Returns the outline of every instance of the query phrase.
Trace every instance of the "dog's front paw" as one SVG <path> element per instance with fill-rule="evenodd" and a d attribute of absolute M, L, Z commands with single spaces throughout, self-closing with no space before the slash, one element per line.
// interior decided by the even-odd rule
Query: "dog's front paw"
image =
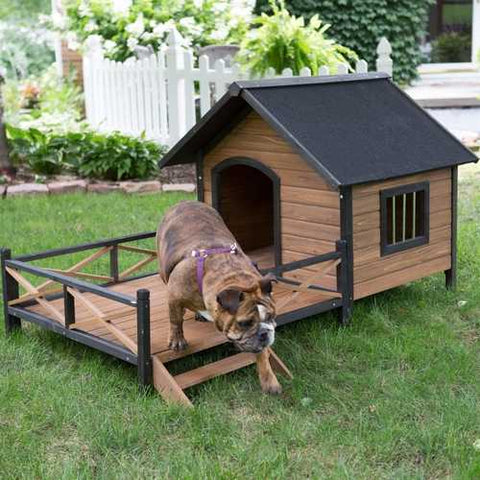
<path fill-rule="evenodd" d="M 182 351 L 186 349 L 188 345 L 188 344 L 184 337 L 171 337 L 169 341 L 169 348 L 174 351 Z"/>
<path fill-rule="evenodd" d="M 280 395 L 282 392 L 282 388 L 280 384 L 276 378 L 268 382 L 263 382 L 261 385 L 262 391 L 265 393 L 275 395 Z"/>

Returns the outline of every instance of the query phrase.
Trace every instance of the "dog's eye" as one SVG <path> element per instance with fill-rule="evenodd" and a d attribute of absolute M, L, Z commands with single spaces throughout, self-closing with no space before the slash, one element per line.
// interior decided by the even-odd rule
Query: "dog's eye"
<path fill-rule="evenodd" d="M 237 323 L 240 328 L 248 328 L 252 326 L 253 324 L 253 320 L 251 319 L 247 320 L 238 321 Z"/>

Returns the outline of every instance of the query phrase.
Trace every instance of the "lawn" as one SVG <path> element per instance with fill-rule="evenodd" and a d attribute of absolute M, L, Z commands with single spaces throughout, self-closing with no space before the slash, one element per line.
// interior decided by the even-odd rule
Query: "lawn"
<path fill-rule="evenodd" d="M 283 380 L 284 394 L 276 399 L 261 394 L 253 366 L 192 389 L 189 393 L 197 408 L 188 411 L 166 404 L 154 393 L 138 393 L 135 368 L 30 325 L 8 340 L 0 333 L 0 474 L 2 478 L 92 479 L 173 478 L 201 479 L 290 478 L 389 479 L 463 479 L 480 478 L 480 283 L 480 241 L 479 236 L 480 184 L 469 177 L 461 183 L 459 247 L 459 286 L 456 293 L 445 291 L 443 275 L 432 277 L 356 303 L 351 327 L 340 329 L 332 313 L 314 317 L 278 329 L 276 349 L 296 376 L 290 383 Z M 58 197 L 8 198 L 0 201 L 0 245 L 11 246 L 16 254 L 153 229 L 165 208 L 185 197 L 178 195 L 125 196 L 114 194 L 103 196 L 70 195 Z"/>

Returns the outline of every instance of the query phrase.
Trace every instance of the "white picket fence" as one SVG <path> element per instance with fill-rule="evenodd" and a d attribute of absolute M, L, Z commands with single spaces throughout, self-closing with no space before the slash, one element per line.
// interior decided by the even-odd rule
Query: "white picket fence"
<path fill-rule="evenodd" d="M 174 29 L 169 34 L 165 47 L 156 54 L 142 60 L 130 59 L 123 63 L 115 62 L 104 58 L 97 38 L 92 38 L 85 55 L 83 64 L 86 117 L 91 126 L 100 131 L 107 132 L 119 131 L 134 136 L 142 135 L 166 145 L 172 146 L 198 121 L 225 92 L 231 82 L 248 77 L 235 65 L 231 68 L 227 68 L 223 60 L 216 61 L 212 69 L 207 56 L 201 56 L 196 67 L 192 50 L 182 47 L 183 40 L 178 31 Z M 392 74 L 391 46 L 386 39 L 382 37 L 377 48 L 376 70 Z M 327 67 L 321 67 L 318 72 L 312 72 L 307 68 L 302 69 L 300 76 L 323 75 L 331 74 Z M 356 66 L 356 73 L 366 73 L 369 67 L 364 60 L 359 60 Z M 348 74 L 348 66 L 340 63 L 332 74 Z M 293 75 L 291 69 L 285 69 L 281 76 L 288 77 Z M 266 76 L 271 77 L 275 76 L 275 71 L 269 71 Z"/>

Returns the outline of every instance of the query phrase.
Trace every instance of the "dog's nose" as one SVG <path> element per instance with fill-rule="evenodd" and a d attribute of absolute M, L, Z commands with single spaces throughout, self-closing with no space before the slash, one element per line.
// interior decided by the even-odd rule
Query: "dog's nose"
<path fill-rule="evenodd" d="M 259 332 L 259 339 L 262 343 L 266 343 L 268 341 L 269 337 L 269 332 L 270 331 L 267 330 Z"/>

